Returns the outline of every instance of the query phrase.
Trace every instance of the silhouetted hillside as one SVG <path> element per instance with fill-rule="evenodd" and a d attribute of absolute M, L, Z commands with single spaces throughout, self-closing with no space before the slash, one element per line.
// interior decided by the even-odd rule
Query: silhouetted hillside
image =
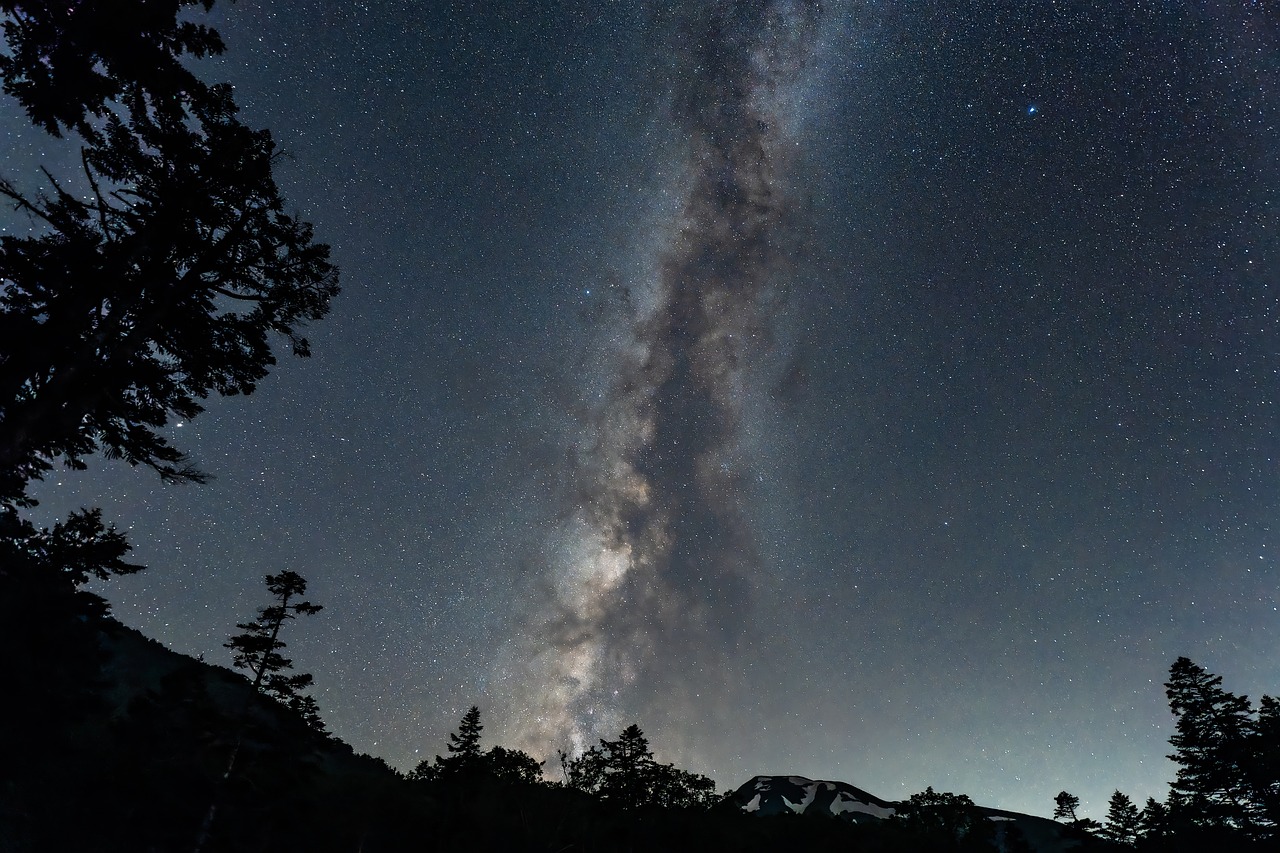
<path fill-rule="evenodd" d="M 28 714 L 15 734 L 18 756 L 38 756 L 2 766 L 0 795 L 0 853 L 55 851 L 238 853 L 281 851 L 388 853 L 431 851 L 559 851 L 563 853 L 613 853 L 617 851 L 813 851 L 1031 853 L 1128 849 L 1066 823 L 972 804 L 966 796 L 927 791 L 904 802 L 887 801 L 846 783 L 791 776 L 758 776 L 708 807 L 664 807 L 496 773 L 482 763 L 465 771 L 439 759 L 432 774 L 408 779 L 380 759 L 358 754 L 339 739 L 318 731 L 286 704 L 254 691 L 249 680 L 237 672 L 173 652 L 110 619 L 84 624 L 82 658 L 101 664 L 63 711 L 42 722 Z M 1194 828 L 1139 838 L 1139 851 L 1266 850 L 1263 838 L 1252 842 L 1237 832 Z M 22 665 L 39 672 L 35 656 Z"/>

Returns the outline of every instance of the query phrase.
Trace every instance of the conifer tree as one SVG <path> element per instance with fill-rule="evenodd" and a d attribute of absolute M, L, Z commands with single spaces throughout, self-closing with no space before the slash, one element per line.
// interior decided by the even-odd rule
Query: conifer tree
<path fill-rule="evenodd" d="M 447 746 L 448 756 L 435 756 L 434 762 L 424 759 L 408 774 L 411 779 L 426 781 L 476 782 L 486 777 L 508 784 L 534 784 L 541 780 L 542 763 L 522 751 L 496 746 L 486 753 L 480 748 L 482 726 L 478 706 L 472 706 L 464 716 L 457 731 L 450 733 Z"/>
<path fill-rule="evenodd" d="M 129 546 L 120 532 L 103 524 L 99 510 L 82 510 L 50 528 L 39 529 L 12 510 L 0 509 L 0 642 L 9 652 L 3 665 L 7 699 L 0 703 L 0 730 L 8 733 L 0 774 L 0 844 L 30 832 L 32 839 L 41 835 L 38 815 L 51 816 L 68 795 L 66 773 L 83 761 L 90 746 L 83 737 L 112 716 L 114 702 L 106 695 L 101 669 L 105 659 L 100 632 L 109 610 L 104 599 L 83 587 L 90 581 L 133 572 L 141 568 L 125 561 Z"/>
<path fill-rule="evenodd" d="M 215 29 L 191 20 L 178 20 L 185 7 L 200 5 L 208 12 L 215 0 L 170 0 L 160 3 L 149 0 L 114 0 L 110 3 L 67 3 L 54 0 L 0 0 L 0 11 L 5 15 L 2 29 L 9 51 L 0 56 L 0 78 L 5 92 L 18 100 L 33 123 L 56 137 L 69 129 L 91 136 L 94 131 L 92 119 L 109 113 L 110 103 L 130 89 L 139 89 L 157 97 L 182 98 L 205 88 L 180 59 L 185 54 L 197 57 L 221 54 L 225 46 Z"/>
<path fill-rule="evenodd" d="M 325 730 L 314 699 L 301 692 L 312 684 L 314 678 L 307 673 L 286 674 L 292 667 L 292 661 L 280 653 L 286 646 L 279 636 L 286 621 L 294 619 L 299 615 L 315 615 L 323 608 L 306 601 L 293 601 L 305 593 L 307 581 L 295 572 L 285 571 L 277 575 L 266 575 L 265 582 L 274 603 L 260 609 L 254 621 L 237 625 L 244 633 L 233 636 L 224 646 L 233 651 L 233 663 L 238 668 L 248 669 L 253 676 L 253 690 L 270 696 L 300 714 L 310 727 L 318 731 Z"/>
<path fill-rule="evenodd" d="M 292 661 L 279 653 L 287 646 L 279 637 L 284 624 L 298 615 L 313 615 L 321 610 L 321 606 L 305 601 L 292 601 L 306 592 L 306 581 L 297 573 L 287 570 L 277 575 L 267 575 L 264 580 L 274 602 L 259 610 L 255 621 L 236 625 L 245 632 L 232 637 L 223 647 L 232 650 L 234 666 L 248 670 L 253 674 L 252 691 L 270 696 L 291 709 L 314 731 L 324 734 L 325 728 L 314 699 L 300 692 L 313 682 L 310 674 L 284 674 L 292 668 Z M 218 813 L 219 801 L 226 785 L 236 771 L 248 721 L 247 714 L 241 720 L 235 743 L 198 832 L 193 853 L 201 853 L 209 839 Z"/>
<path fill-rule="evenodd" d="M 476 768 L 481 753 L 480 748 L 481 732 L 484 728 L 480 721 L 480 713 L 477 706 L 472 706 L 464 715 L 457 731 L 450 733 L 447 746 L 448 757 L 436 755 L 434 761 L 425 758 L 409 774 L 410 778 L 425 781 L 438 781 L 446 779 L 456 779 L 468 771 Z"/>
<path fill-rule="evenodd" d="M 480 734 L 484 727 L 480 722 L 480 714 L 478 706 L 472 706 L 464 716 L 457 731 L 450 734 L 447 750 L 455 757 L 464 762 L 472 762 L 479 758 L 481 753 L 480 746 Z"/>
<path fill-rule="evenodd" d="M 1054 819 L 1061 820 L 1074 824 L 1078 821 L 1076 811 L 1080 803 L 1079 797 L 1062 790 L 1054 799 L 1055 803 Z"/>
<path fill-rule="evenodd" d="M 1138 829 L 1140 836 L 1145 839 L 1157 839 L 1165 837 L 1170 832 L 1170 819 L 1168 806 L 1149 796 L 1140 814 Z"/>
<path fill-rule="evenodd" d="M 60 717 L 84 705 L 95 691 L 100 650 L 97 633 L 109 611 L 104 599 L 84 588 L 91 581 L 134 573 L 143 567 L 124 561 L 130 548 L 123 534 L 102 522 L 101 510 L 79 510 L 51 528 L 38 529 L 11 509 L 0 509 L 0 638 L 7 648 L 23 650 L 9 657 L 7 676 L 13 684 L 40 684 L 23 702 L 0 703 L 0 724 L 10 731 L 20 731 L 27 727 L 13 724 L 17 718 L 51 721 L 50 710 L 56 708 Z"/>
<path fill-rule="evenodd" d="M 1129 797 L 1117 789 L 1110 798 L 1106 822 L 1101 834 L 1118 843 L 1132 844 L 1137 840 L 1140 823 L 1140 814 L 1138 809 Z"/>
<path fill-rule="evenodd" d="M 1256 831 L 1261 811 L 1250 785 L 1257 729 L 1248 699 L 1221 689 L 1222 678 L 1211 674 L 1185 657 L 1179 657 L 1172 667 L 1166 689 L 1172 712 L 1176 718 L 1176 730 L 1169 740 L 1175 751 L 1169 757 L 1179 765 L 1176 778 L 1170 787 L 1176 796 L 1170 800 L 1179 813 L 1176 817 L 1195 825 L 1239 829 L 1251 832 Z"/>
<path fill-rule="evenodd" d="M 1250 781 L 1260 813 L 1260 819 L 1270 827 L 1273 833 L 1280 824 L 1280 701 L 1270 695 L 1263 695 L 1259 701 L 1250 760 Z"/>

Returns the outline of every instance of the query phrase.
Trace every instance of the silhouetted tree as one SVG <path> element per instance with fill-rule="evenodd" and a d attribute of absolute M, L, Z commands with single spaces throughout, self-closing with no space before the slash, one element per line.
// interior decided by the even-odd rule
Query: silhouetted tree
<path fill-rule="evenodd" d="M 97 630 L 109 611 L 104 599 L 83 588 L 91 580 L 136 572 L 141 566 L 124 561 L 130 547 L 122 533 L 102 522 L 100 510 L 80 510 L 51 528 L 37 529 L 11 508 L 0 509 L 0 635 L 9 649 L 21 649 L 21 653 L 8 656 L 5 681 L 11 684 L 41 685 L 22 702 L 0 702 L 0 724 L 9 714 L 24 715 L 38 708 L 33 719 L 50 721 L 49 708 L 43 708 L 46 700 L 65 712 L 77 706 L 70 696 L 87 696 L 94 688 L 98 655 Z"/>
<path fill-rule="evenodd" d="M 450 734 L 447 750 L 454 756 L 463 761 L 472 762 L 478 759 L 481 753 L 480 748 L 480 734 L 484 727 L 480 722 L 480 715 L 478 706 L 472 706 L 464 716 L 457 731 Z"/>
<path fill-rule="evenodd" d="M 1074 824 L 1078 819 L 1076 812 L 1080 803 L 1079 797 L 1062 790 L 1054 799 L 1055 804 L 1054 819 Z"/>
<path fill-rule="evenodd" d="M 125 562 L 123 558 L 131 549 L 124 536 L 111 525 L 103 525 L 101 509 L 85 509 L 72 513 L 66 521 L 38 530 L 28 521 L 20 518 L 14 509 L 2 509 L 0 514 L 0 554 L 5 555 L 0 567 L 0 582 L 12 581 L 17 567 L 41 565 L 49 572 L 58 574 L 65 586 L 79 590 L 91 579 L 106 580 L 115 575 L 131 574 L 140 570 L 142 566 Z M 97 598 L 86 592 L 86 597 Z"/>
<path fill-rule="evenodd" d="M 75 128 L 82 134 L 83 190 L 69 188 L 49 174 L 50 192 L 33 196 L 0 179 L 0 193 L 44 229 L 32 236 L 0 236 L 0 505 L 31 505 L 27 483 L 43 476 L 57 459 L 76 469 L 93 452 L 151 467 L 168 480 L 202 481 L 204 477 L 159 431 L 173 418 L 192 419 L 210 394 L 250 394 L 275 362 L 269 336 L 287 337 L 296 355 L 310 353 L 300 328 L 325 314 L 339 287 L 327 246 L 313 243 L 311 226 L 287 216 L 271 172 L 276 150 L 269 133 L 242 126 L 228 85 L 205 85 L 179 68 L 178 54 L 202 55 L 222 49 L 215 32 L 199 25 L 175 22 L 182 0 L 158 3 L 124 0 L 119 4 L 2 1 L 10 55 L 0 63 L 6 90 L 19 96 L 33 118 L 48 129 Z"/>
<path fill-rule="evenodd" d="M 495 746 L 482 756 L 482 765 L 486 772 L 499 781 L 508 784 L 537 784 L 542 782 L 542 768 L 543 764 L 528 754 L 519 750 L 507 749 L 501 746 Z"/>
<path fill-rule="evenodd" d="M 121 532 L 102 522 L 100 510 L 80 510 L 50 528 L 38 529 L 11 509 L 0 509 L 0 634 L 6 648 L 22 650 L 8 656 L 5 681 L 11 684 L 40 685 L 21 702 L 0 702 L 0 724 L 8 714 L 25 715 L 37 708 L 34 719 L 48 721 L 50 708 L 43 707 L 46 700 L 66 712 L 78 705 L 68 697 L 93 692 L 98 654 L 97 631 L 109 610 L 103 598 L 83 588 L 91 580 L 101 580 L 138 571 L 141 566 L 124 561 L 130 547 Z"/>
<path fill-rule="evenodd" d="M 255 621 L 237 624 L 244 633 L 232 637 L 223 647 L 232 650 L 234 667 L 250 670 L 253 675 L 252 688 L 254 692 L 268 695 L 293 710 L 317 733 L 324 733 L 324 727 L 315 699 L 299 692 L 312 684 L 311 674 L 285 674 L 286 670 L 292 669 L 292 661 L 279 653 L 287 645 L 278 638 L 285 622 L 299 615 L 313 615 L 323 608 L 305 601 L 293 602 L 294 598 L 305 595 L 306 581 L 297 573 L 287 570 L 277 575 L 265 575 L 266 586 L 273 599 L 273 603 L 259 610 Z M 209 839 L 219 808 L 220 797 L 235 772 L 248 725 L 248 709 L 245 709 L 226 767 L 200 827 L 194 847 L 195 853 L 200 853 Z"/>
<path fill-rule="evenodd" d="M 0 731 L 8 732 L 4 760 L 0 762 L 0 848 L 5 848 L 5 839 L 30 830 L 37 838 L 43 834 L 32 824 L 72 794 L 66 777 L 67 769 L 94 752 L 102 723 L 110 716 L 102 670 L 104 657 L 99 633 L 109 609 L 102 598 L 84 588 L 89 581 L 137 571 L 140 567 L 125 561 L 129 546 L 120 532 L 103 524 L 99 510 L 82 510 L 50 528 L 38 529 L 11 509 L 0 509 L 0 644 L 7 650 L 0 677 L 8 696 L 0 705 Z"/>
<path fill-rule="evenodd" d="M 1270 695 L 1263 695 L 1259 701 L 1250 759 L 1249 778 L 1257 803 L 1260 821 L 1266 824 L 1273 834 L 1280 823 L 1280 701 Z"/>
<path fill-rule="evenodd" d="M 1139 835 L 1145 839 L 1160 839 L 1168 835 L 1170 830 L 1170 820 L 1167 806 L 1149 796 L 1139 816 L 1138 827 Z"/>
<path fill-rule="evenodd" d="M 622 731 L 616 741 L 600 740 L 600 747 L 592 747 L 570 764 L 569 778 L 572 786 L 597 794 L 603 799 L 626 805 L 637 805 L 647 802 L 647 790 L 652 768 L 655 762 L 647 740 L 638 725 L 632 724 Z"/>
<path fill-rule="evenodd" d="M 967 795 L 935 791 L 930 785 L 924 792 L 913 794 L 895 819 L 915 838 L 915 843 L 943 849 L 989 849 L 995 837 L 995 828 Z"/>
<path fill-rule="evenodd" d="M 1110 798 L 1106 822 L 1101 834 L 1118 843 L 1133 844 L 1137 839 L 1141 820 L 1139 810 L 1129 797 L 1117 789 Z"/>
<path fill-rule="evenodd" d="M 450 734 L 447 746 L 448 756 L 435 756 L 434 762 L 423 760 L 409 773 L 410 778 L 423 781 L 442 781 L 476 783 L 486 779 L 493 779 L 508 784 L 540 782 L 542 764 L 526 753 L 497 746 L 485 753 L 480 747 L 482 726 L 478 707 L 472 706 L 464 716 L 457 731 Z"/>
<path fill-rule="evenodd" d="M 714 782 L 707 777 L 681 770 L 670 764 L 657 763 L 639 726 L 634 724 L 624 730 L 616 741 L 600 740 L 600 747 L 592 747 L 573 760 L 564 753 L 559 754 L 569 786 L 594 794 L 606 801 L 628 808 L 643 806 L 682 807 L 706 807 L 716 802 Z"/>
<path fill-rule="evenodd" d="M 224 646 L 233 651 L 233 663 L 238 668 L 248 669 L 253 674 L 253 689 L 272 697 L 299 713 L 314 730 L 324 731 L 314 699 L 301 693 L 314 681 L 308 673 L 285 674 L 292 666 L 292 661 L 279 653 L 287 646 L 279 637 L 284 624 L 299 615 L 315 615 L 323 608 L 306 601 L 293 601 L 306 592 L 306 581 L 296 572 L 285 571 L 277 575 L 266 575 L 265 582 L 274 603 L 260 609 L 254 621 L 237 625 L 244 633 L 233 636 Z"/>
<path fill-rule="evenodd" d="M 1261 809 L 1251 789 L 1250 780 L 1256 762 L 1252 753 L 1256 743 L 1256 728 L 1248 698 L 1222 690 L 1222 677 L 1212 675 L 1185 657 L 1181 657 L 1172 665 L 1166 688 L 1171 710 L 1176 718 L 1176 730 L 1169 740 L 1175 751 L 1169 757 L 1179 765 L 1176 778 L 1171 787 L 1175 796 L 1170 801 L 1176 819 L 1200 826 L 1214 826 L 1253 831 L 1257 829 Z"/>
<path fill-rule="evenodd" d="M 81 2 L 69 3 L 52 0 L 0 0 L 0 12 L 4 13 L 3 31 L 9 54 L 0 55 L 0 77 L 5 91 L 19 101 L 34 124 L 59 137 L 65 127 L 92 137 L 95 130 L 90 120 L 108 114 L 110 104 L 130 90 L 141 90 L 153 97 L 190 97 L 206 88 L 179 60 L 183 53 L 198 57 L 223 53 L 224 45 L 215 29 L 189 20 L 178 21 L 184 7 L 199 5 L 209 12 L 214 0 L 114 0 L 110 3 Z"/>

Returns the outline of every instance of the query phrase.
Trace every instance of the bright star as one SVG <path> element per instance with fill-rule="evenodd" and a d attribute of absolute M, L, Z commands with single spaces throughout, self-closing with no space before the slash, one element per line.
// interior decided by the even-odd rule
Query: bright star
<path fill-rule="evenodd" d="M 1038 107 L 1034 104 L 1028 106 L 1027 110 L 1027 114 L 1030 116 L 1036 115 L 1038 112 Z"/>

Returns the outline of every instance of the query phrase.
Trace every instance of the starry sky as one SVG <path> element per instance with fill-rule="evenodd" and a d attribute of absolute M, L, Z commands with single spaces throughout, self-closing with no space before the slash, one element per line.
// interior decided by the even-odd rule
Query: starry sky
<path fill-rule="evenodd" d="M 201 73 L 234 82 L 246 123 L 270 128 L 285 153 L 276 174 L 288 201 L 332 247 L 345 286 L 329 317 L 310 329 L 314 358 L 285 360 L 252 397 L 223 399 L 169 432 L 216 479 L 207 486 L 171 487 L 118 463 L 59 473 L 37 488 L 42 522 L 89 504 L 128 530 L 145 573 L 103 585 L 118 618 L 180 651 L 229 664 L 223 642 L 263 601 L 262 575 L 292 568 L 326 609 L 285 637 L 334 734 L 404 770 L 437 753 L 469 705 L 480 706 L 490 740 L 547 757 L 639 722 L 660 757 L 735 787 L 759 772 L 837 779 L 894 799 L 934 786 L 990 805 L 1045 815 L 1066 788 L 1097 818 L 1117 787 L 1138 801 L 1167 794 L 1170 721 L 1162 685 L 1173 659 L 1185 654 L 1249 696 L 1280 692 L 1280 422 L 1280 9 L 1266 0 L 1005 0 L 689 0 L 685 3 L 505 0 L 331 3 L 241 1 L 212 12 L 230 50 Z M 39 162 L 66 172 L 75 155 L 27 125 L 9 100 L 0 106 L 7 175 L 35 187 Z"/>

